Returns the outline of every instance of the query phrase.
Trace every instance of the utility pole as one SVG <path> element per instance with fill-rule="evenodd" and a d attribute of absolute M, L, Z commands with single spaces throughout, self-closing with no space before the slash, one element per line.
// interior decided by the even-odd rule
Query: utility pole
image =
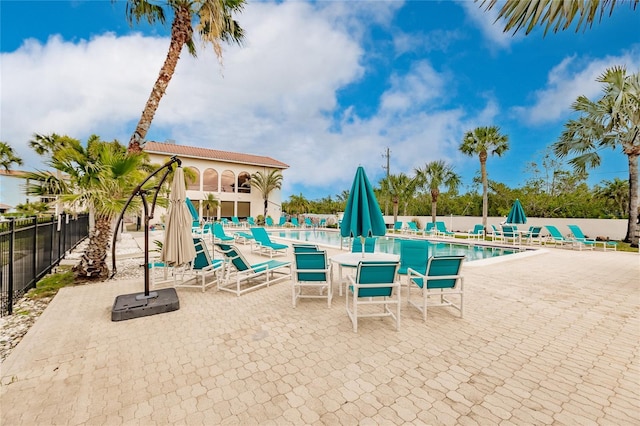
<path fill-rule="evenodd" d="M 386 166 L 382 166 L 384 167 L 382 168 L 386 170 L 386 186 L 387 184 L 384 210 L 384 216 L 388 215 L 388 210 L 389 198 L 388 196 L 390 191 L 388 185 L 389 185 L 390 167 L 390 150 L 387 146 L 385 153 L 381 155 L 383 156 L 381 157 L 386 158 Z"/>

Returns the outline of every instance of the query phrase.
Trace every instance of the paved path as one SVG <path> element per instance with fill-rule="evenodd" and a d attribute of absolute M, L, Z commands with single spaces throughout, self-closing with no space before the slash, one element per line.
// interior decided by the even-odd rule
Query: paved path
<path fill-rule="evenodd" d="M 397 333 L 388 319 L 362 320 L 355 335 L 344 310 L 344 297 L 336 297 L 330 310 L 322 300 L 304 300 L 293 310 L 288 283 L 282 283 L 237 297 L 223 292 L 179 289 L 180 311 L 120 322 L 109 320 L 114 297 L 143 290 L 142 280 L 116 281 L 62 289 L 23 340 L 1 366 L 0 423 L 4 425 L 95 424 L 404 424 L 598 424 L 609 425 L 640 424 L 640 255 L 632 253 L 590 252 L 551 249 L 543 253 L 480 266 L 465 265 L 466 311 L 462 320 L 446 309 L 430 309 L 428 323 L 422 323 L 420 313 L 403 305 L 401 330 Z"/>

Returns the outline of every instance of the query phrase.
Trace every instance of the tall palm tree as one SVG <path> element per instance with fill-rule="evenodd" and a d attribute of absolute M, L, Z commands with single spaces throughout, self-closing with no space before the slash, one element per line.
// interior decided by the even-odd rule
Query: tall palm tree
<path fill-rule="evenodd" d="M 615 66 L 606 70 L 596 81 L 604 84 L 602 97 L 594 102 L 580 95 L 571 107 L 582 115 L 566 123 L 565 128 L 558 141 L 553 144 L 554 151 L 558 157 L 563 158 L 574 152 L 578 156 L 568 161 L 576 170 L 580 171 L 599 166 L 601 161 L 598 151 L 605 148 L 621 148 L 628 158 L 629 174 L 629 196 L 627 233 L 624 241 L 637 247 L 638 243 L 636 218 L 638 214 L 638 158 L 640 154 L 640 73 L 628 74 L 625 67 Z"/>
<path fill-rule="evenodd" d="M 433 161 L 428 163 L 422 168 L 416 168 L 415 172 L 419 188 L 423 188 L 429 191 L 431 195 L 432 215 L 432 221 L 434 224 L 436 220 L 437 204 L 437 200 L 440 193 L 440 187 L 445 186 L 451 191 L 455 191 L 461 183 L 461 177 L 455 173 L 452 166 L 448 165 L 443 161 Z"/>
<path fill-rule="evenodd" d="M 579 17 L 576 27 L 576 32 L 581 29 L 586 30 L 587 27 L 591 27 L 596 19 L 601 20 L 606 11 L 611 15 L 616 4 L 626 2 L 623 0 L 506 0 L 498 13 L 498 19 L 504 18 L 506 22 L 504 32 L 514 29 L 514 34 L 526 26 L 525 34 L 529 34 L 536 26 L 546 24 L 544 35 L 553 25 L 553 33 L 568 29 L 575 18 Z M 499 1 L 495 0 L 481 0 L 481 6 L 488 10 L 492 9 Z M 640 0 L 628 0 L 634 11 Z"/>
<path fill-rule="evenodd" d="M 415 177 L 411 178 L 404 173 L 394 174 L 390 175 L 385 179 L 388 190 L 389 196 L 392 202 L 394 219 L 394 223 L 397 222 L 397 218 L 399 210 L 400 203 L 403 203 L 404 207 L 404 215 L 407 215 L 407 207 L 410 200 L 415 194 L 418 185 L 420 181 Z"/>
<path fill-rule="evenodd" d="M 0 141 L 0 166 L 6 170 L 4 171 L 10 171 L 12 164 L 21 165 L 23 164 L 23 160 L 15 154 L 12 147 L 8 143 Z"/>
<path fill-rule="evenodd" d="M 186 46 L 191 55 L 196 56 L 196 50 L 193 38 L 194 31 L 199 33 L 202 40 L 205 44 L 210 43 L 220 61 L 222 57 L 222 51 L 221 42 L 234 42 L 240 45 L 244 38 L 244 32 L 231 15 L 242 11 L 246 0 L 127 0 L 126 15 L 130 24 L 137 23 L 144 19 L 150 24 L 165 23 L 166 15 L 173 15 L 170 43 L 168 53 L 134 132 L 129 142 L 128 152 L 139 152 L 149 129 L 160 102 L 175 71 L 183 47 Z"/>
<path fill-rule="evenodd" d="M 500 156 L 509 149 L 508 140 L 508 136 L 501 134 L 498 126 L 492 126 L 488 127 L 479 127 L 464 134 L 462 143 L 459 149 L 463 153 L 470 156 L 478 155 L 480 162 L 480 166 L 483 194 L 482 225 L 486 230 L 488 211 L 488 181 L 486 167 L 486 162 L 489 154 Z"/>
<path fill-rule="evenodd" d="M 261 192 L 264 202 L 264 217 L 267 218 L 269 194 L 277 189 L 281 189 L 283 177 L 279 169 L 274 169 L 266 173 L 259 171 L 251 175 L 251 185 Z"/>
<path fill-rule="evenodd" d="M 210 210 L 214 210 L 217 212 L 218 207 L 220 204 L 219 199 L 218 201 L 213 193 L 207 193 L 205 198 L 202 202 L 202 204 L 204 211 L 206 211 L 208 218 L 210 217 Z"/>
<path fill-rule="evenodd" d="M 74 269 L 78 277 L 89 279 L 105 279 L 108 275 L 108 268 L 106 262 L 107 249 L 111 240 L 112 224 L 117 214 L 121 211 L 134 188 L 145 176 L 146 155 L 142 153 L 127 153 L 127 149 L 116 141 L 110 142 L 102 141 L 94 135 L 89 138 L 85 148 L 79 141 L 68 138 L 66 146 L 54 150 L 48 165 L 69 177 L 66 185 L 59 183 L 58 187 L 65 188 L 65 192 L 60 196 L 60 200 L 75 210 L 89 210 L 92 226 L 89 242 L 81 261 Z M 34 183 L 27 186 L 27 193 L 35 195 L 47 195 L 48 186 Z M 35 172 L 29 177 L 43 181 L 57 179 L 48 172 Z M 148 187 L 153 188 L 154 183 L 150 182 Z"/>

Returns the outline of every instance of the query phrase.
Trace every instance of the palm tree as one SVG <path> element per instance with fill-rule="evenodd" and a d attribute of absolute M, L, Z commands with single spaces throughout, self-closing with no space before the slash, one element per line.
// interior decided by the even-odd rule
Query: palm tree
<path fill-rule="evenodd" d="M 295 214 L 297 215 L 306 213 L 309 211 L 310 203 L 303 195 L 301 192 L 299 195 L 291 195 L 286 203 L 286 211 L 291 214 Z"/>
<path fill-rule="evenodd" d="M 627 208 L 629 201 L 629 182 L 616 177 L 612 181 L 607 180 L 603 181 L 601 186 L 599 185 L 594 188 L 596 196 L 600 197 L 602 199 L 609 205 L 614 205 L 615 217 L 623 217 L 626 213 Z"/>
<path fill-rule="evenodd" d="M 10 171 L 12 164 L 21 165 L 23 164 L 23 160 L 15 154 L 12 147 L 8 143 L 0 141 L 0 166 L 6 170 L 4 171 Z"/>
<path fill-rule="evenodd" d="M 244 38 L 243 30 L 231 16 L 243 10 L 245 0 L 164 0 L 161 6 L 157 0 L 127 0 L 126 14 L 129 24 L 138 23 L 144 19 L 150 24 L 158 23 L 165 24 L 165 13 L 173 16 L 169 49 L 165 60 L 134 132 L 129 142 L 128 152 L 139 152 L 149 129 L 160 102 L 174 73 L 183 47 L 186 46 L 191 55 L 196 56 L 196 50 L 193 38 L 194 30 L 198 32 L 204 43 L 210 43 L 220 61 L 222 57 L 221 41 L 241 44 Z"/>
<path fill-rule="evenodd" d="M 489 127 L 478 127 L 472 131 L 469 131 L 464 135 L 462 143 L 459 149 L 463 153 L 469 156 L 478 155 L 480 162 L 480 166 L 483 194 L 482 224 L 486 231 L 488 211 L 488 181 L 486 169 L 486 162 L 489 154 L 500 156 L 509 149 L 508 142 L 508 136 L 501 134 L 498 126 L 491 126 Z"/>
<path fill-rule="evenodd" d="M 597 16 L 600 22 L 608 8 L 610 16 L 617 2 L 623 3 L 625 0 L 541 0 L 537 1 L 531 0 L 527 1 L 521 0 L 506 0 L 499 12 L 497 20 L 503 18 L 507 21 L 505 25 L 504 32 L 514 29 L 514 34 L 526 26 L 525 34 L 529 34 L 537 25 L 542 25 L 546 22 L 544 36 L 552 26 L 554 34 L 560 30 L 565 30 L 569 28 L 575 18 L 579 16 L 575 32 L 592 26 Z M 498 0 L 482 0 L 481 7 L 485 6 L 486 11 L 492 9 L 496 4 Z M 640 0 L 629 0 L 634 11 Z"/>
<path fill-rule="evenodd" d="M 56 186 L 65 189 L 59 199 L 74 210 L 89 210 L 92 226 L 89 242 L 81 261 L 74 269 L 78 277 L 90 279 L 105 279 L 108 275 L 108 268 L 106 262 L 107 249 L 111 240 L 113 220 L 122 209 L 137 183 L 144 179 L 146 155 L 142 153 L 127 153 L 126 149 L 116 141 L 110 142 L 102 141 L 95 134 L 89 138 L 85 149 L 78 140 L 67 138 L 67 144 L 54 149 L 48 165 L 69 177 L 66 186 L 61 182 Z M 43 186 L 35 183 L 27 185 L 27 193 L 35 195 L 47 195 L 48 185 Z M 56 178 L 47 172 L 31 173 L 31 178 L 46 181 L 51 185 Z M 148 187 L 153 188 L 155 183 L 150 182 Z"/>
<path fill-rule="evenodd" d="M 205 198 L 202 202 L 203 209 L 207 212 L 208 221 L 210 216 L 209 211 L 212 210 L 216 210 L 217 212 L 217 209 L 220 203 L 218 201 L 213 193 L 207 193 Z"/>
<path fill-rule="evenodd" d="M 455 191 L 461 183 L 461 179 L 459 175 L 454 172 L 452 166 L 448 165 L 443 161 L 433 161 L 428 163 L 422 168 L 416 168 L 415 172 L 418 183 L 417 187 L 430 190 L 432 209 L 432 221 L 434 224 L 436 220 L 437 200 L 440 193 L 440 187 L 445 186 L 451 191 Z"/>
<path fill-rule="evenodd" d="M 633 247 L 638 247 L 638 237 L 636 233 L 636 217 L 638 213 L 638 159 L 640 152 L 640 73 L 627 74 L 625 67 L 615 66 L 606 70 L 596 81 L 604 84 L 604 94 L 598 101 L 592 101 L 584 96 L 578 97 L 571 107 L 582 115 L 566 123 L 565 128 L 558 141 L 553 144 L 554 151 L 560 159 L 572 153 L 579 155 L 569 161 L 575 170 L 581 171 L 599 166 L 601 160 L 597 150 L 607 148 L 621 148 L 628 158 L 629 174 L 629 196 L 627 233 L 624 241 L 631 243 Z"/>
<path fill-rule="evenodd" d="M 266 174 L 260 171 L 257 172 L 251 175 L 251 186 L 255 187 L 261 192 L 264 202 L 264 217 L 267 217 L 269 195 L 276 189 L 281 189 L 283 177 L 279 169 L 274 169 Z"/>
<path fill-rule="evenodd" d="M 411 178 L 404 173 L 389 175 L 385 180 L 388 190 L 389 196 L 391 199 L 393 207 L 394 223 L 397 222 L 397 218 L 399 209 L 399 205 L 402 201 L 404 205 L 404 215 L 406 215 L 408 203 L 415 194 L 419 181 L 416 177 Z"/>

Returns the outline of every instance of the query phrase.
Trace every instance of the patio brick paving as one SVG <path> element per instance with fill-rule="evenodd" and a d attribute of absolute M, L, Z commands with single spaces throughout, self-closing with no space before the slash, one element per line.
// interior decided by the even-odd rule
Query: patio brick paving
<path fill-rule="evenodd" d="M 397 332 L 389 319 L 363 319 L 354 334 L 344 308 L 344 297 L 335 296 L 331 310 L 323 300 L 303 300 L 292 309 L 290 284 L 282 282 L 239 297 L 214 290 L 179 289 L 179 311 L 119 322 L 110 321 L 114 297 L 143 290 L 142 280 L 114 281 L 62 289 L 25 337 L 1 365 L 0 421 L 3 425 L 96 424 L 469 424 L 640 424 L 640 256 L 636 253 L 586 252 L 550 248 L 542 253 L 479 266 L 465 264 L 465 318 L 461 319 L 448 309 L 431 309 L 425 325 L 419 312 L 403 304 L 401 329 Z"/>

